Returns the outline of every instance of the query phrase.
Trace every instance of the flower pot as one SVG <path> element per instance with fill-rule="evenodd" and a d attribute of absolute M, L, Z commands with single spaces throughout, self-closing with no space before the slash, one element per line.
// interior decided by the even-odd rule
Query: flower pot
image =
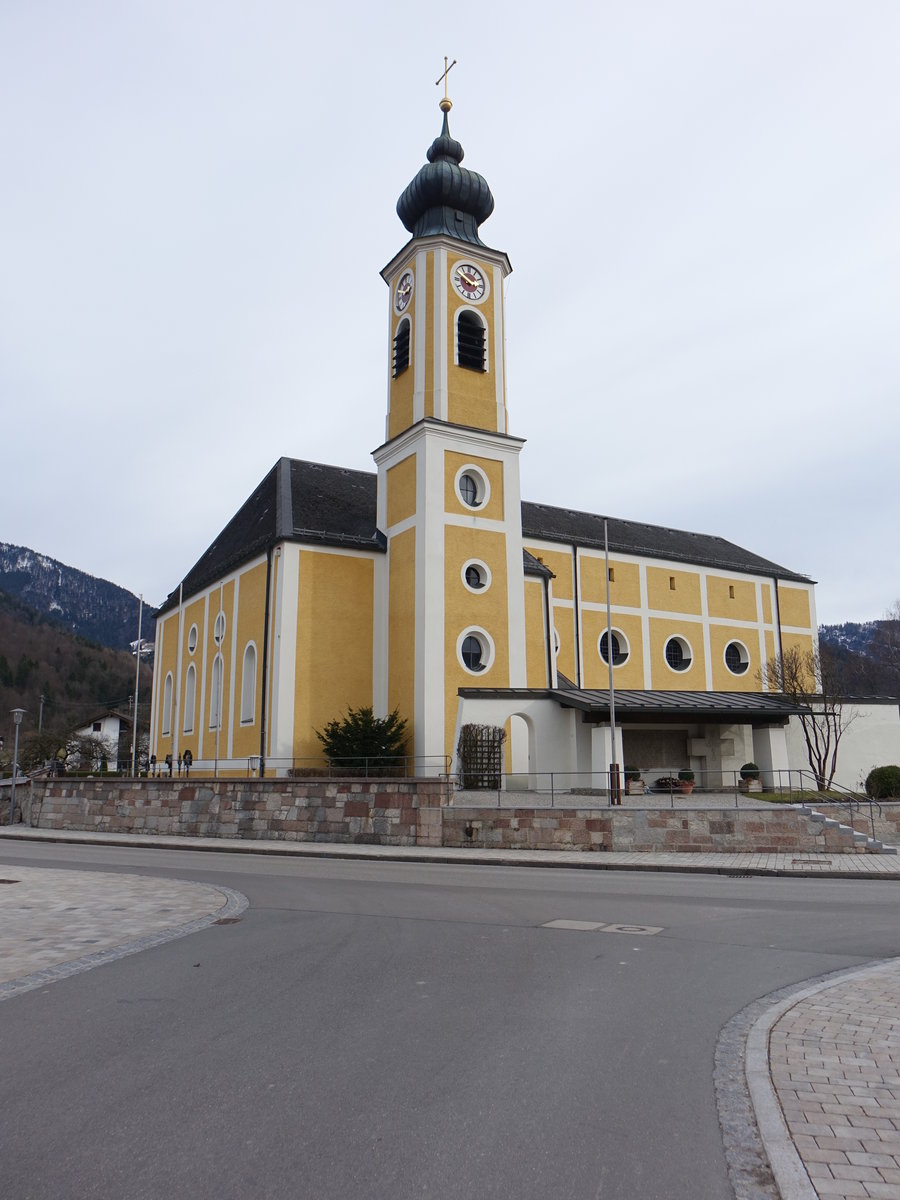
<path fill-rule="evenodd" d="M 739 781 L 739 790 L 743 792 L 760 792 L 763 790 L 761 781 L 757 778 L 741 778 Z"/>
<path fill-rule="evenodd" d="M 682 794 L 689 795 L 693 792 L 695 786 L 693 781 L 680 781 L 679 788 Z"/>
<path fill-rule="evenodd" d="M 645 786 L 642 779 L 636 780 L 627 780 L 625 788 L 627 795 L 643 795 Z"/>

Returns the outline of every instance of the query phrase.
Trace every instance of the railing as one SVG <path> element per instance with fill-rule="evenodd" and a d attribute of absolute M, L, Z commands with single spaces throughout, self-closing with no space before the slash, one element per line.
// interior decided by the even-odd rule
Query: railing
<path fill-rule="evenodd" d="M 154 778 L 177 778 L 184 779 L 217 777 L 276 778 L 311 779 L 353 777 L 367 780 L 381 778 L 448 777 L 450 764 L 447 756 L 409 756 L 364 755 L 326 760 L 311 756 L 298 758 L 250 756 L 242 759 L 196 760 L 186 762 L 181 758 L 170 763 L 163 761 L 150 764 L 149 770 L 141 773 Z"/>
<path fill-rule="evenodd" d="M 554 807 L 562 796 L 586 801 L 587 806 L 614 807 L 622 803 L 638 806 L 640 797 L 653 808 L 666 801 L 670 807 L 690 805 L 687 797 L 692 795 L 704 807 L 715 801 L 737 807 L 742 803 L 837 803 L 848 807 L 851 815 L 860 812 L 863 804 L 869 804 L 869 823 L 874 837 L 874 807 L 881 808 L 875 801 L 836 785 L 823 792 L 811 772 L 797 769 L 769 770 L 743 777 L 740 770 L 694 771 L 676 767 L 644 767 L 635 776 L 632 769 L 626 773 L 620 766 L 617 780 L 609 771 L 582 772 L 567 770 L 543 772 L 466 772 L 453 777 L 456 791 L 472 798 L 482 795 L 496 797 L 496 806 L 514 804 L 517 796 L 534 798 L 523 803 L 539 802 Z"/>
<path fill-rule="evenodd" d="M 800 771 L 801 780 L 807 777 L 811 782 L 812 797 L 817 797 L 820 804 L 827 803 L 842 807 L 846 806 L 848 811 L 848 823 L 852 828 L 854 813 L 861 814 L 865 804 L 868 808 L 868 817 L 871 837 L 875 838 L 874 808 L 878 809 L 879 817 L 883 817 L 883 809 L 878 802 L 865 795 L 832 783 L 825 789 L 820 789 L 817 777 L 812 772 Z"/>

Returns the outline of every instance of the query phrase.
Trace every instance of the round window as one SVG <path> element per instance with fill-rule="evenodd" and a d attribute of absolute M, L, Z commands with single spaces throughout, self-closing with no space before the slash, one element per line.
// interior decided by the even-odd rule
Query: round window
<path fill-rule="evenodd" d="M 480 470 L 472 465 L 467 465 L 458 473 L 456 480 L 456 488 L 457 494 L 464 505 L 469 508 L 480 508 L 486 504 L 489 496 L 489 486 L 486 478 Z"/>
<path fill-rule="evenodd" d="M 189 631 L 187 643 L 187 647 L 190 654 L 195 652 L 198 642 L 198 628 L 196 624 L 193 624 Z"/>
<path fill-rule="evenodd" d="M 224 640 L 225 632 L 225 613 L 219 612 L 216 618 L 214 628 L 214 640 L 216 645 L 220 647 Z"/>
<path fill-rule="evenodd" d="M 618 666 L 624 664 L 630 655 L 627 641 L 621 631 L 615 629 L 611 634 L 612 656 L 612 666 Z M 600 655 L 604 662 L 609 663 L 609 654 L 610 634 L 605 631 L 600 637 L 598 646 Z"/>
<path fill-rule="evenodd" d="M 729 671 L 736 675 L 741 675 L 747 672 L 749 665 L 749 654 L 745 646 L 741 642 L 733 641 L 725 647 L 725 662 Z"/>
<path fill-rule="evenodd" d="M 665 657 L 668 667 L 677 672 L 684 672 L 690 668 L 692 660 L 692 654 L 690 646 L 685 639 L 676 636 L 669 639 L 665 646 Z"/>
<path fill-rule="evenodd" d="M 481 592 L 490 586 L 491 574 L 486 564 L 479 560 L 468 560 L 464 565 L 462 571 L 462 579 L 466 588 L 473 592 Z"/>
<path fill-rule="evenodd" d="M 491 639 L 483 630 L 470 628 L 461 635 L 458 644 L 458 654 L 461 662 L 466 671 L 477 674 L 486 671 L 492 665 L 494 649 Z"/>

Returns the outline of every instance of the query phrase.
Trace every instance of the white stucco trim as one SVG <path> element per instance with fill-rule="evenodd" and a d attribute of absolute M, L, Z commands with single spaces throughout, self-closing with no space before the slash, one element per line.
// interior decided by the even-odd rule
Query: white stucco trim
<path fill-rule="evenodd" d="M 709 691 L 713 691 L 713 675 L 708 603 L 708 582 L 706 570 L 701 569 L 699 573 L 700 577 L 700 592 L 701 614 L 703 625 L 702 642 L 704 657 L 705 687 Z"/>
<path fill-rule="evenodd" d="M 493 331 L 494 341 L 493 354 L 497 416 L 496 420 L 498 432 L 507 433 L 507 416 L 505 392 L 505 337 L 503 283 L 503 274 L 499 265 L 495 264 L 493 268 Z"/>
<path fill-rule="evenodd" d="M 209 631 L 210 590 L 208 589 L 203 598 L 203 634 L 200 675 L 200 696 L 199 711 L 195 711 L 195 726 L 198 738 L 198 748 L 197 759 L 203 759 L 203 753 L 204 734 L 206 726 L 207 670 Z"/>
<path fill-rule="evenodd" d="M 449 373 L 448 369 L 449 359 L 447 326 L 448 322 L 448 251 L 443 246 L 435 251 L 434 290 L 433 312 L 434 316 L 434 416 L 443 421 L 448 420 L 449 408 Z"/>
<path fill-rule="evenodd" d="M 373 692 L 372 701 L 376 716 L 386 716 L 388 709 L 388 644 L 389 582 L 388 553 L 375 555 L 373 585 L 373 653 L 372 668 Z"/>
<path fill-rule="evenodd" d="M 422 516 L 416 531 L 415 717 L 415 754 L 424 756 L 442 755 L 444 751 L 445 624 L 444 581 L 444 455 L 447 436 L 434 435 L 432 427 L 426 426 L 420 458 L 421 472 L 417 472 L 418 511 Z"/>
<path fill-rule="evenodd" d="M 416 283 L 413 299 L 414 320 L 412 354 L 412 363 L 414 372 L 413 387 L 413 422 L 421 420 L 425 416 L 424 397 L 426 382 L 426 336 L 418 336 L 420 330 L 424 331 L 427 317 L 428 304 L 427 281 L 427 256 L 422 250 L 415 255 L 414 271 Z"/>
<path fill-rule="evenodd" d="M 227 756 L 229 760 L 233 757 L 233 736 L 236 723 L 235 716 L 235 695 L 237 671 L 237 634 L 239 602 L 240 575 L 237 575 L 234 580 L 232 611 L 231 620 L 231 654 L 229 688 L 229 719 L 227 733 Z"/>
<path fill-rule="evenodd" d="M 275 662 L 278 668 L 273 679 L 272 744 L 271 757 L 285 759 L 293 758 L 293 735 L 296 677 L 296 663 L 298 628 L 299 578 L 301 547 L 294 543 L 286 542 L 280 546 L 281 553 L 278 580 Z"/>

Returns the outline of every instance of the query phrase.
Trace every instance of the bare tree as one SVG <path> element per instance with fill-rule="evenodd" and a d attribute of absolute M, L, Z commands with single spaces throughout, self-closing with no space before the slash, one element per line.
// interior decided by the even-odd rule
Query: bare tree
<path fill-rule="evenodd" d="M 769 690 L 780 691 L 800 707 L 799 719 L 806 744 L 809 763 L 820 791 L 828 790 L 833 783 L 841 738 L 858 713 L 846 704 L 840 681 L 840 663 L 827 647 L 803 648 L 793 645 L 769 660 L 759 674 L 759 679 Z"/>

